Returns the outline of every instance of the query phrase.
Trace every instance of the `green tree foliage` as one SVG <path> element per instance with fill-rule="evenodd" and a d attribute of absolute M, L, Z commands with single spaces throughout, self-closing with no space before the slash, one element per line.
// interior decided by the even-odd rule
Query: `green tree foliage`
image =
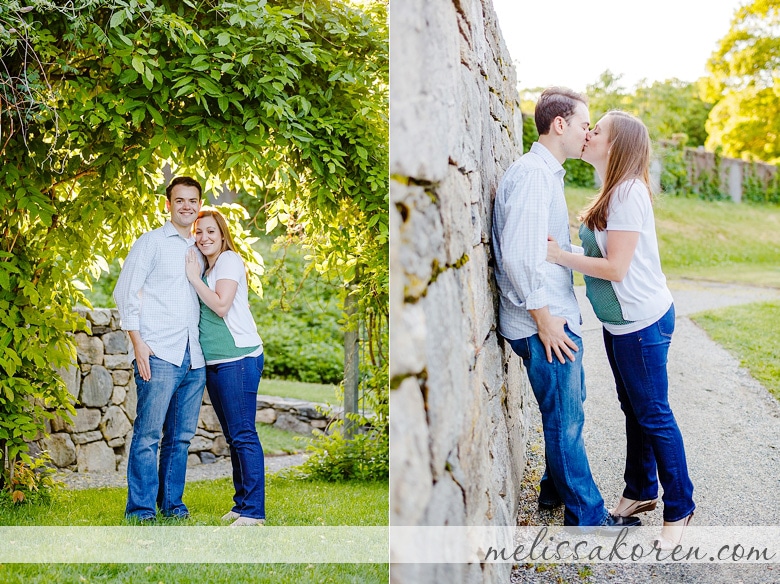
<path fill-rule="evenodd" d="M 652 140 L 668 140 L 682 133 L 687 137 L 686 143 L 693 147 L 704 145 L 707 137 L 705 124 L 712 106 L 700 98 L 697 84 L 676 79 L 671 79 L 662 82 L 656 81 L 649 85 L 640 82 L 630 99 L 630 111 L 642 119 L 647 126 Z"/>
<path fill-rule="evenodd" d="M 647 126 L 652 140 L 667 140 L 681 134 L 686 134 L 688 146 L 704 145 L 707 136 L 705 124 L 712 105 L 705 102 L 700 98 L 697 84 L 674 79 L 653 82 L 649 85 L 642 80 L 631 92 L 620 85 L 621 76 L 613 74 L 608 70 L 603 72 L 597 82 L 587 86 L 586 93 L 588 97 L 591 119 L 594 124 L 607 112 L 613 109 L 620 109 L 639 116 Z"/>
<path fill-rule="evenodd" d="M 780 60 L 780 0 L 754 0 L 737 10 L 728 33 L 722 38 L 707 65 L 710 75 L 702 84 L 702 91 L 706 99 L 715 103 L 707 122 L 708 137 L 707 148 L 713 150 L 720 148 L 724 156 L 739 158 L 756 159 L 771 163 L 780 162 Z"/>
<path fill-rule="evenodd" d="M 591 188 L 595 185 L 593 167 L 584 161 L 577 159 L 567 159 L 563 165 L 566 171 L 564 178 L 566 185 Z M 538 138 L 538 133 L 535 123 L 533 114 L 523 114 L 523 151 L 528 152 L 531 146 Z"/>
<path fill-rule="evenodd" d="M 260 235 L 257 245 L 266 261 L 266 272 L 263 277 L 264 294 L 262 299 L 255 296 L 250 297 L 250 306 L 264 344 L 266 355 L 264 377 L 288 379 L 306 382 L 339 384 L 343 378 L 344 358 L 343 334 L 340 327 L 341 315 L 339 304 L 340 288 L 321 277 L 305 260 L 299 244 L 290 241 L 286 235 Z"/>
<path fill-rule="evenodd" d="M 281 222 L 301 236 L 317 269 L 354 287 L 360 299 L 360 316 L 371 330 L 373 365 L 383 368 L 387 315 L 387 46 L 386 1 L 357 7 L 344 0 L 325 1 L 205 0 L 88 0 L 74 4 L 37 0 L 24 7 L 18 0 L 0 2 L 0 152 L 4 161 L 0 171 L 0 360 L 0 445 L 6 470 L 42 428 L 49 408 L 68 411 L 68 392 L 50 367 L 63 367 L 76 357 L 69 333 L 81 326 L 71 309 L 114 257 L 122 257 L 139 234 L 162 223 L 161 170 L 167 162 L 176 173 L 200 177 L 209 190 L 226 184 L 269 202 L 269 228 Z"/>
<path fill-rule="evenodd" d="M 621 75 L 615 75 L 610 70 L 606 70 L 599 77 L 595 83 L 587 85 L 586 90 L 592 126 L 607 112 L 615 109 L 619 109 L 628 111 L 629 103 L 629 95 L 626 90 L 620 83 Z"/>

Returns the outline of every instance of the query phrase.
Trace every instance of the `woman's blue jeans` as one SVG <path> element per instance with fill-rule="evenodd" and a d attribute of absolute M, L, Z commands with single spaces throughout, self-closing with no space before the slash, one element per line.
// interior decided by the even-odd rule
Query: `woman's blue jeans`
<path fill-rule="evenodd" d="M 693 486 L 689 476 L 682 436 L 668 401 L 667 355 L 675 325 L 675 312 L 673 304 L 667 313 L 654 324 L 635 332 L 616 336 L 604 329 L 603 334 L 607 354 L 615 379 L 618 397 L 625 416 L 627 446 L 624 478 L 626 485 L 622 496 L 635 500 L 649 500 L 658 497 L 658 478 L 663 488 L 664 520 L 669 522 L 683 519 L 696 508 L 692 498 Z"/>
<path fill-rule="evenodd" d="M 140 376 L 135 361 L 134 366 L 137 391 L 137 416 L 134 422 L 127 466 L 128 494 L 125 516 L 146 519 L 156 517 L 156 506 L 164 516 L 187 517 L 188 511 L 182 500 L 184 490 L 189 444 L 196 431 L 205 382 L 205 367 L 192 369 L 188 347 L 180 367 L 150 355 L 151 379 L 145 382 Z"/>
<path fill-rule="evenodd" d="M 206 366 L 206 385 L 215 411 L 230 449 L 233 472 L 233 481 L 235 490 L 233 511 L 245 517 L 260 519 L 265 519 L 264 453 L 258 437 L 255 420 L 258 386 L 264 366 L 264 354 L 257 357 L 245 357 L 237 361 Z"/>
<path fill-rule="evenodd" d="M 513 351 L 523 359 L 530 383 L 541 412 L 545 444 L 546 472 L 541 485 L 540 500 L 550 500 L 558 498 L 565 504 L 564 526 L 602 526 L 608 515 L 602 497 L 593 479 L 586 453 L 582 433 L 584 422 L 583 404 L 586 394 L 582 362 L 583 348 L 581 339 L 566 328 L 566 333 L 577 344 L 579 351 L 574 353 L 575 359 L 562 364 L 554 357 L 552 363 L 548 363 L 545 349 L 538 335 L 509 341 Z"/>

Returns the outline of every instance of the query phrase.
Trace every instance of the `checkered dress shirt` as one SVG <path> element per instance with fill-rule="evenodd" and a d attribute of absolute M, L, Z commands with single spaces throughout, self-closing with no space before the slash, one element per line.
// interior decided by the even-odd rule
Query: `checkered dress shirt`
<path fill-rule="evenodd" d="M 125 261 L 113 294 L 120 315 L 123 330 L 138 330 L 143 340 L 148 344 L 155 356 L 177 366 L 181 366 L 189 342 L 192 369 L 206 366 L 199 342 L 198 326 L 200 311 L 197 293 L 188 280 L 185 271 L 185 259 L 187 251 L 194 243 L 194 238 L 184 239 L 169 220 L 164 226 L 144 234 L 134 244 Z"/>
<path fill-rule="evenodd" d="M 563 250 L 572 251 L 568 216 L 563 183 L 564 169 L 546 147 L 535 142 L 529 151 L 509 168 L 500 182 L 494 203 L 493 240 L 496 279 L 500 290 L 499 309 L 499 332 L 506 338 L 512 340 L 528 337 L 538 332 L 537 325 L 528 311 L 548 306 L 552 315 L 565 318 L 570 330 L 577 335 L 581 335 L 581 317 L 573 286 L 573 277 L 570 269 L 546 261 L 547 235 L 551 234 Z"/>

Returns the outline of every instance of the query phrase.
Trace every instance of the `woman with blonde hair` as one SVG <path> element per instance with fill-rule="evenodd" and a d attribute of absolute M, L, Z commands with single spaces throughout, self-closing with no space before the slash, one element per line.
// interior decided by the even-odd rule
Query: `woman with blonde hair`
<path fill-rule="evenodd" d="M 206 361 L 206 386 L 213 406 L 230 449 L 235 492 L 233 508 L 223 516 L 223 520 L 233 520 L 231 526 L 262 525 L 265 519 L 264 456 L 255 425 L 257 391 L 264 364 L 263 345 L 249 308 L 246 269 L 233 241 L 224 218 L 216 209 L 202 209 L 193 227 L 196 244 L 205 259 L 205 271 L 202 272 L 195 250 L 191 249 L 186 260 L 187 277 L 200 298 L 201 311 L 199 327 L 200 341 Z"/>
<path fill-rule="evenodd" d="M 599 193 L 581 213 L 580 236 L 585 255 L 563 251 L 553 239 L 548 244 L 547 260 L 584 273 L 588 297 L 603 327 L 603 335 L 608 359 L 615 379 L 618 398 L 626 419 L 627 446 L 624 478 L 626 485 L 619 503 L 611 512 L 620 517 L 656 509 L 659 477 L 663 488 L 664 526 L 654 545 L 669 550 L 678 544 L 694 513 L 693 486 L 689 476 L 682 436 L 668 401 L 667 357 L 675 322 L 673 299 L 661 267 L 655 228 L 649 172 L 651 149 L 647 127 L 637 118 L 622 111 L 611 111 L 606 114 L 587 135 L 581 158 L 595 168 L 603 184 Z"/>

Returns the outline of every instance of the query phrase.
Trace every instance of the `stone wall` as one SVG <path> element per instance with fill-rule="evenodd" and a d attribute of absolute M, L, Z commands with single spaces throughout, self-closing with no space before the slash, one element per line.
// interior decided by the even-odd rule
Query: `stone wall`
<path fill-rule="evenodd" d="M 109 471 L 126 469 L 128 449 L 132 436 L 132 425 L 135 419 L 137 395 L 132 362 L 134 358 L 132 344 L 127 333 L 121 330 L 119 315 L 116 309 L 81 309 L 79 313 L 86 318 L 87 330 L 76 332 L 77 363 L 67 370 L 59 371 L 72 395 L 76 413 L 70 424 L 56 417 L 48 426 L 49 436 L 37 442 L 36 449 L 47 450 L 56 466 L 80 472 Z M 256 421 L 273 425 L 278 428 L 309 435 L 315 430 L 325 431 L 333 417 L 338 416 L 338 411 L 322 413 L 312 404 L 298 400 L 258 395 Z M 207 392 L 204 393 L 197 430 L 190 446 L 188 464 L 210 463 L 229 455 L 229 449 Z"/>
<path fill-rule="evenodd" d="M 520 361 L 496 333 L 497 293 L 491 265 L 490 236 L 493 197 L 502 173 L 521 154 L 522 122 L 514 72 L 490 0 L 393 0 L 391 7 L 390 163 L 391 175 L 390 233 L 391 305 L 391 480 L 390 485 L 391 525 L 515 525 L 518 493 L 524 467 L 529 386 Z M 392 582 L 508 582 L 510 565 L 451 564 L 444 566 L 397 564 L 390 569 Z"/>

